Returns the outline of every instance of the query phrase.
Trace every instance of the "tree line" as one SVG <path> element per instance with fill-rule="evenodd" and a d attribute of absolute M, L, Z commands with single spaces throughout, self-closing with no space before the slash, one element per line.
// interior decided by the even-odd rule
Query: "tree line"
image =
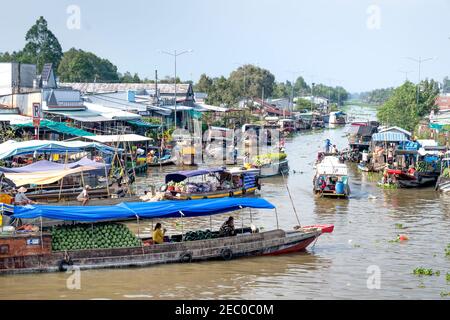
<path fill-rule="evenodd" d="M 57 76 L 61 82 L 109 82 L 132 83 L 155 83 L 154 79 L 142 78 L 136 73 L 126 72 L 122 75 L 112 62 L 82 49 L 72 48 L 64 53 L 57 38 L 49 28 L 46 20 L 41 16 L 25 35 L 26 44 L 22 50 L 18 51 L 0 53 L 0 62 L 18 62 L 36 64 L 39 74 L 45 63 L 52 63 Z M 224 105 L 229 106 L 236 105 L 240 99 L 257 97 L 262 98 L 288 98 L 309 95 L 319 96 L 327 98 L 333 103 L 343 102 L 348 99 L 348 92 L 342 87 L 332 87 L 317 83 L 312 89 L 300 75 L 293 84 L 289 81 L 281 82 L 276 82 L 275 77 L 270 71 L 248 63 L 236 69 L 227 77 L 223 76 L 212 78 L 203 73 L 195 86 L 195 91 L 207 93 L 208 97 L 206 102 L 213 105 Z M 173 83 L 175 79 L 171 76 L 158 80 L 161 83 Z M 191 83 L 177 78 L 176 83 Z"/>
<path fill-rule="evenodd" d="M 437 109 L 435 102 L 437 97 L 439 94 L 439 85 L 435 80 L 422 80 L 418 86 L 409 81 L 407 81 L 402 85 L 397 88 L 393 89 L 392 93 L 385 103 L 378 109 L 377 117 L 384 124 L 391 126 L 398 126 L 413 132 L 419 123 L 425 116 L 429 115 L 431 111 Z"/>

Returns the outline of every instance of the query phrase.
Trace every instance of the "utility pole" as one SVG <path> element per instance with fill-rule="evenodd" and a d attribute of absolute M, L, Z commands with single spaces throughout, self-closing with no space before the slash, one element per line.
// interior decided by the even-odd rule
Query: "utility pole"
<path fill-rule="evenodd" d="M 408 74 L 414 72 L 411 70 L 408 71 L 398 70 L 398 72 L 403 73 L 405 76 L 405 81 L 408 81 Z"/>
<path fill-rule="evenodd" d="M 311 112 L 313 112 L 314 100 L 314 88 L 315 84 L 313 81 L 311 88 Z"/>
<path fill-rule="evenodd" d="M 424 62 L 430 61 L 434 59 L 432 58 L 428 58 L 422 59 L 419 55 L 419 57 L 418 59 L 410 57 L 406 57 L 406 58 L 415 62 L 418 63 L 418 81 L 416 93 L 416 100 L 417 106 L 419 103 L 419 95 L 421 76 L 421 64 Z"/>
<path fill-rule="evenodd" d="M 169 55 L 174 57 L 174 125 L 175 129 L 177 125 L 177 57 L 186 53 L 189 53 L 193 51 L 191 50 L 186 50 L 179 53 L 177 53 L 177 49 L 176 51 L 175 49 L 173 53 L 165 51 L 160 51 L 161 53 Z"/>

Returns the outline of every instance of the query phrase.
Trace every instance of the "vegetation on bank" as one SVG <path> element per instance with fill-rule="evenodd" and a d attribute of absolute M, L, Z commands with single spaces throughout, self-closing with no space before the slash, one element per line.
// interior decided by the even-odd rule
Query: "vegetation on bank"
<path fill-rule="evenodd" d="M 413 131 L 422 119 L 429 114 L 435 107 L 435 100 L 439 93 L 438 83 L 433 80 L 424 80 L 417 86 L 411 82 L 407 81 L 402 85 L 394 90 L 393 94 L 390 97 L 378 110 L 377 114 L 379 121 L 386 125 L 393 126 L 398 126 L 410 131 Z"/>

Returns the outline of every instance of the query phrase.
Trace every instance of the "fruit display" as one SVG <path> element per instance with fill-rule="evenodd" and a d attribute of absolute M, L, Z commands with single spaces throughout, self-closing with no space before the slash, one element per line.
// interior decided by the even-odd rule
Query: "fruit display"
<path fill-rule="evenodd" d="M 186 233 L 184 237 L 184 241 L 192 241 L 210 239 L 219 237 L 216 235 L 218 234 L 213 233 L 208 229 L 204 231 L 200 230 L 196 231 L 190 231 Z"/>
<path fill-rule="evenodd" d="M 256 156 L 253 162 L 253 165 L 258 166 L 264 165 L 265 164 L 269 164 L 273 162 L 271 161 L 280 161 L 286 159 L 287 155 L 284 153 L 267 153 L 269 154 L 265 154 L 257 156 Z"/>
<path fill-rule="evenodd" d="M 57 251 L 72 250 L 117 248 L 136 247 L 141 246 L 141 242 L 125 225 L 116 223 L 98 223 L 93 225 L 89 224 L 80 224 L 55 226 L 51 228 L 52 238 L 52 250 Z"/>

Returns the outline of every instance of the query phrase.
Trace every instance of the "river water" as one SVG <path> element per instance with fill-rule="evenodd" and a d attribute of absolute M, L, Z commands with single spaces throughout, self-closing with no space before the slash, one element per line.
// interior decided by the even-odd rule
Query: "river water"
<path fill-rule="evenodd" d="M 308 248 L 307 252 L 274 257 L 245 258 L 223 262 L 208 262 L 185 264 L 164 265 L 138 269 L 99 270 L 81 272 L 80 289 L 67 289 L 67 279 L 72 275 L 64 273 L 8 276 L 0 277 L 0 299 L 411 299 L 450 299 L 441 296 L 440 292 L 450 292 L 450 282 L 446 281 L 445 273 L 450 272 L 450 257 L 445 257 L 445 248 L 450 241 L 450 196 L 441 195 L 430 189 L 408 189 L 384 190 L 377 187 L 376 178 L 369 174 L 359 172 L 355 166 L 350 166 L 350 183 L 352 193 L 349 200 L 315 198 L 312 192 L 313 162 L 325 139 L 329 138 L 340 149 L 346 147 L 345 129 L 341 127 L 301 133 L 285 143 L 292 173 L 286 178 L 301 224 L 335 224 L 334 233 L 321 236 L 315 246 Z M 291 229 L 297 222 L 283 178 L 278 177 L 263 180 L 261 195 L 278 207 L 280 228 Z M 226 216 L 216 216 L 212 218 L 185 219 L 184 228 L 218 228 Z M 276 227 L 276 220 L 273 210 L 252 213 L 253 224 L 268 230 Z M 139 188 L 162 181 L 163 176 L 157 167 L 138 180 Z M 431 268 L 435 271 L 440 271 L 440 276 L 415 276 L 412 271 L 417 267 Z M 374 115 L 373 111 L 353 106 L 347 111 L 358 118 Z M 179 221 L 169 220 L 163 222 L 170 232 L 180 232 Z M 247 211 L 235 215 L 237 226 L 243 220 L 247 226 L 250 222 L 250 215 Z M 409 241 L 391 242 L 399 234 L 407 234 Z M 140 225 L 141 232 L 149 231 L 151 224 Z M 164 173 L 177 168 L 163 168 Z"/>

